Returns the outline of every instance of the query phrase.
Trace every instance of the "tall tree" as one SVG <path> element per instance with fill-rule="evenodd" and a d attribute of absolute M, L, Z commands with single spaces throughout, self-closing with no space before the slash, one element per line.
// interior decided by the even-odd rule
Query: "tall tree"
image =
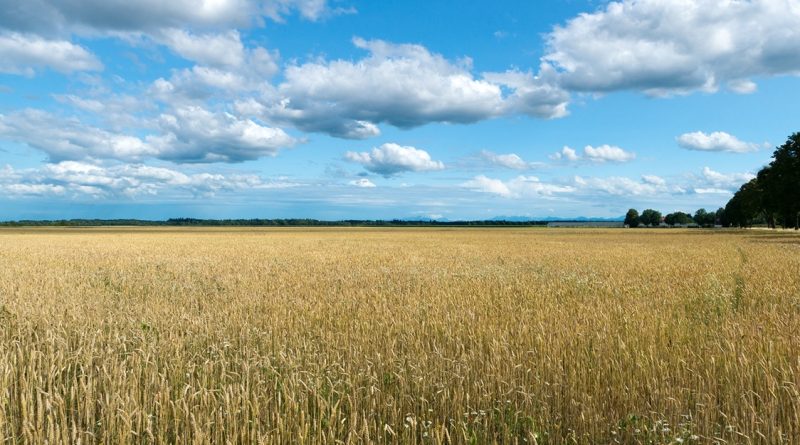
<path fill-rule="evenodd" d="M 665 216 L 664 223 L 671 225 L 687 225 L 693 222 L 692 216 L 688 214 L 683 212 L 678 211 L 669 214 Z"/>
<path fill-rule="evenodd" d="M 697 210 L 693 218 L 695 223 L 703 227 L 707 227 L 714 226 L 716 222 L 716 212 L 709 212 L 702 208 Z"/>
<path fill-rule="evenodd" d="M 647 209 L 642 212 L 640 218 L 640 222 L 645 225 L 653 226 L 654 227 L 658 226 L 661 222 L 662 217 L 661 213 L 655 210 L 651 209 Z"/>
<path fill-rule="evenodd" d="M 704 208 L 699 208 L 695 213 L 693 217 L 693 218 L 695 222 L 696 223 L 701 226 L 701 227 L 707 225 L 708 213 Z"/>
<path fill-rule="evenodd" d="M 715 225 L 720 225 L 726 227 L 728 226 L 727 218 L 725 214 L 725 210 L 723 207 L 719 207 L 715 213 L 716 218 L 715 219 Z"/>
<path fill-rule="evenodd" d="M 756 177 L 745 184 L 738 190 L 727 204 L 725 208 L 725 213 L 727 218 L 731 225 L 741 227 L 750 227 L 763 213 L 761 201 L 763 192 Z"/>
<path fill-rule="evenodd" d="M 763 190 L 762 203 L 768 213 L 777 215 L 784 227 L 793 227 L 797 230 L 800 226 L 800 133 L 793 133 L 782 146 L 776 148 L 773 158 L 768 167 L 759 172 L 759 182 Z"/>
<path fill-rule="evenodd" d="M 629 209 L 625 217 L 624 224 L 632 228 L 638 227 L 639 223 L 639 212 L 635 209 Z"/>

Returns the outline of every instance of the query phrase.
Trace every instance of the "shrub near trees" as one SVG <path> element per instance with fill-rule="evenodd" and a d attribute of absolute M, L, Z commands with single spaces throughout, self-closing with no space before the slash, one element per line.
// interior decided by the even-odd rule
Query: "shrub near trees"
<path fill-rule="evenodd" d="M 725 210 L 725 222 L 730 225 L 742 227 L 747 227 L 760 223 L 764 223 L 773 228 L 779 225 L 785 228 L 793 227 L 796 231 L 800 226 L 800 133 L 793 133 L 782 146 L 777 147 L 772 157 L 770 164 L 760 170 L 755 178 L 743 185 L 726 205 Z"/>

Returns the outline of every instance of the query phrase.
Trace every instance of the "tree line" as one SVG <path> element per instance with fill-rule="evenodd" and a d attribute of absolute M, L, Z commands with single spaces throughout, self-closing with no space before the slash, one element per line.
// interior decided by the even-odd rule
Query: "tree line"
<path fill-rule="evenodd" d="M 663 224 L 670 226 L 688 226 L 713 227 L 719 225 L 725 226 L 728 222 L 724 207 L 710 212 L 702 208 L 696 211 L 694 215 L 678 211 L 662 216 L 661 212 L 651 209 L 644 210 L 641 214 L 635 209 L 630 209 L 626 214 L 624 221 L 625 226 L 634 228 L 642 226 L 647 227 L 657 227 Z"/>

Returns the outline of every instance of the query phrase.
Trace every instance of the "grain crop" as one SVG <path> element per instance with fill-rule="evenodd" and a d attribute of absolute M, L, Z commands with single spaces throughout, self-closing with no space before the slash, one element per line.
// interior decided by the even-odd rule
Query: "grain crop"
<path fill-rule="evenodd" d="M 800 236 L 782 232 L 703 230 L 610 230 L 525 228 L 152 229 L 0 229 L 0 435 L 4 443 L 351 444 L 379 443 L 482 444 L 800 444 Z"/>

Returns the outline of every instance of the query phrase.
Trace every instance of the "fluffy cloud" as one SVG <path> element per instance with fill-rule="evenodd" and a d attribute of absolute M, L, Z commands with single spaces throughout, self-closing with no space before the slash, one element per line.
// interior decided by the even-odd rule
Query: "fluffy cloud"
<path fill-rule="evenodd" d="M 140 159 L 144 157 L 157 155 L 157 150 L 141 138 L 112 132 L 83 124 L 78 119 L 72 118 L 65 119 L 43 111 L 29 109 L 7 115 L 0 115 L 0 137 L 28 145 L 47 154 L 51 160 L 83 159 L 88 158 Z"/>
<path fill-rule="evenodd" d="M 63 186 L 47 184 L 4 184 L 0 183 L 0 191 L 2 191 L 4 195 L 12 197 L 25 196 L 44 196 L 63 195 L 66 190 Z"/>
<path fill-rule="evenodd" d="M 554 160 L 563 160 L 572 162 L 580 159 L 580 157 L 575 150 L 565 145 L 560 151 L 550 155 L 550 158 Z"/>
<path fill-rule="evenodd" d="M 64 73 L 83 71 L 101 70 L 103 66 L 98 59 L 84 48 L 64 40 L 50 40 L 34 35 L 25 35 L 16 33 L 0 34 L 0 73 L 33 75 L 36 69 L 49 68 Z"/>
<path fill-rule="evenodd" d="M 725 174 L 714 170 L 708 167 L 703 168 L 701 179 L 705 181 L 706 188 L 710 188 L 723 189 L 732 192 L 738 189 L 743 184 L 756 177 L 751 173 L 733 173 Z"/>
<path fill-rule="evenodd" d="M 33 0 L 25 3 L 25 7 L 0 7 L 0 28 L 41 33 L 125 33 L 154 32 L 169 28 L 224 29 L 249 26 L 263 21 L 263 16 L 278 21 L 286 15 L 298 12 L 307 19 L 316 20 L 331 12 L 342 11 L 338 9 L 330 10 L 326 0 L 176 0 L 169 1 L 155 0 L 139 0 L 134 2 L 126 0 Z"/>
<path fill-rule="evenodd" d="M 654 175 L 642 175 L 642 181 L 648 184 L 650 184 L 656 186 L 665 186 L 667 183 L 667 181 L 661 177 Z"/>
<path fill-rule="evenodd" d="M 162 78 L 156 79 L 150 87 L 149 92 L 152 97 L 170 106 L 178 106 L 202 101 L 208 99 L 216 93 L 236 93 L 245 89 L 248 82 L 244 77 L 235 72 L 200 66 L 175 71 L 169 80 Z"/>
<path fill-rule="evenodd" d="M 632 160 L 636 157 L 634 153 L 628 152 L 619 147 L 607 145 L 602 145 L 598 147 L 586 146 L 584 149 L 584 158 L 594 162 L 627 162 Z"/>
<path fill-rule="evenodd" d="M 369 171 L 388 177 L 404 172 L 415 172 L 441 170 L 445 168 L 442 162 L 432 160 L 430 155 L 426 151 L 409 146 L 403 146 L 392 143 L 386 143 L 367 152 L 354 152 L 350 151 L 345 154 L 345 159 L 362 165 Z"/>
<path fill-rule="evenodd" d="M 278 86 L 277 99 L 271 94 L 262 100 L 263 111 L 269 118 L 290 123 L 304 131 L 322 132 L 345 138 L 364 138 L 380 134 L 376 124 L 387 123 L 404 129 L 433 122 L 470 123 L 511 113 L 526 113 L 541 117 L 559 117 L 566 114 L 566 93 L 531 75 L 516 72 L 488 75 L 477 79 L 471 72 L 469 59 L 452 62 L 420 45 L 394 44 L 378 40 L 368 41 L 356 38 L 353 44 L 369 53 L 367 57 L 355 62 L 345 60 L 319 61 L 289 66 L 284 73 L 285 81 Z M 511 95 L 504 95 L 504 87 L 511 90 Z"/>
<path fill-rule="evenodd" d="M 636 158 L 635 153 L 629 152 L 619 147 L 606 144 L 596 147 L 590 145 L 584 146 L 583 154 L 579 155 L 577 151 L 567 146 L 563 147 L 562 150 L 551 155 L 550 158 L 554 160 L 561 160 L 571 162 L 575 162 L 583 160 L 597 163 L 612 162 L 621 163 L 630 161 Z"/>
<path fill-rule="evenodd" d="M 604 92 L 629 89 L 639 90 L 655 95 L 683 93 L 697 90 L 714 91 L 721 85 L 727 84 L 734 91 L 746 94 L 755 90 L 755 84 L 748 79 L 756 76 L 797 74 L 800 70 L 800 4 L 795 0 L 623 0 L 609 3 L 606 7 L 594 13 L 582 14 L 553 30 L 547 37 L 547 52 L 543 59 L 558 70 L 563 87 L 575 91 Z"/>
<path fill-rule="evenodd" d="M 480 154 L 481 158 L 493 165 L 516 170 L 526 170 L 541 167 L 541 163 L 526 161 L 516 154 L 512 153 L 508 154 L 499 154 L 484 150 Z"/>
<path fill-rule="evenodd" d="M 85 196 L 97 198 L 110 197 L 134 197 L 144 195 L 157 195 L 162 192 L 173 193 L 187 193 L 197 196 L 207 196 L 224 191 L 287 188 L 301 185 L 285 180 L 266 180 L 256 175 L 244 174 L 197 173 L 189 174 L 168 168 L 134 164 L 119 164 L 107 166 L 99 164 L 71 161 L 63 161 L 58 163 L 46 164 L 40 168 L 17 170 L 7 167 L 2 171 L 7 174 L 0 174 L 0 188 L 5 194 L 13 196 L 44 195 L 62 195 Z"/>
<path fill-rule="evenodd" d="M 490 178 L 484 175 L 479 175 L 468 181 L 463 183 L 462 186 L 469 189 L 485 193 L 495 194 L 504 197 L 510 197 L 512 193 L 509 187 L 502 180 Z"/>
<path fill-rule="evenodd" d="M 568 115 L 569 93 L 561 88 L 558 83 L 557 74 L 553 68 L 546 64 L 542 64 L 537 75 L 527 72 L 512 70 L 500 73 L 484 73 L 483 78 L 512 91 L 510 95 L 505 98 L 504 114 L 521 114 L 540 118 L 551 119 L 561 118 Z"/>
<path fill-rule="evenodd" d="M 501 89 L 496 85 L 473 77 L 464 66 L 456 65 L 418 45 L 395 45 L 384 42 L 355 39 L 354 44 L 370 53 L 369 57 L 357 62 L 340 60 L 328 62 L 315 62 L 287 67 L 285 74 L 286 81 L 278 88 L 285 99 L 271 112 L 274 116 L 284 118 L 305 131 L 320 131 L 343 137 L 357 137 L 364 124 L 386 122 L 399 127 L 411 127 L 434 121 L 463 123 L 476 121 L 499 114 L 503 105 Z"/>
<path fill-rule="evenodd" d="M 741 79 L 728 82 L 727 87 L 732 91 L 739 94 L 750 94 L 756 92 L 758 88 L 756 84 L 752 81 L 745 79 Z"/>
<path fill-rule="evenodd" d="M 245 49 L 238 32 L 233 30 L 222 33 L 197 35 L 184 30 L 174 29 L 169 29 L 159 33 L 159 40 L 182 57 L 205 65 L 229 67 L 239 67 L 245 62 Z"/>
<path fill-rule="evenodd" d="M 363 188 L 375 188 L 376 186 L 373 182 L 366 178 L 361 178 L 359 179 L 350 181 L 348 184 L 356 187 Z"/>
<path fill-rule="evenodd" d="M 214 113 L 199 107 L 184 107 L 162 115 L 159 120 L 159 133 L 141 137 L 118 133 L 87 125 L 74 118 L 65 119 L 39 110 L 28 110 L 8 115 L 0 115 L 0 137 L 26 144 L 47 154 L 52 161 L 94 159 L 112 159 L 136 161 L 151 157 L 179 162 L 237 162 L 275 155 L 279 149 L 294 145 L 297 141 L 279 128 L 265 127 L 251 120 L 237 118 L 227 113 Z"/>
<path fill-rule="evenodd" d="M 151 143 L 157 150 L 159 158 L 180 162 L 238 162 L 276 155 L 279 149 L 294 146 L 298 141 L 279 128 L 267 127 L 248 119 L 240 119 L 228 113 L 214 113 L 200 107 L 190 106 L 177 109 L 160 117 L 159 124 L 163 134 L 152 139 Z"/>
<path fill-rule="evenodd" d="M 670 187 L 664 182 L 645 177 L 640 181 L 624 177 L 609 177 L 605 178 L 595 177 L 586 178 L 577 175 L 574 179 L 574 184 L 583 194 L 602 194 L 618 196 L 653 196 L 673 192 L 682 193 L 683 189 L 676 187 Z"/>
<path fill-rule="evenodd" d="M 469 181 L 462 183 L 462 187 L 479 192 L 488 193 L 508 198 L 551 197 L 555 195 L 574 192 L 575 188 L 571 186 L 545 183 L 540 181 L 539 178 L 532 176 L 519 176 L 508 181 L 490 178 L 484 175 L 479 175 Z"/>
<path fill-rule="evenodd" d="M 240 39 L 239 33 L 235 31 L 218 34 L 195 35 L 181 30 L 169 30 L 160 34 L 159 39 L 182 57 L 199 63 L 193 67 L 175 70 L 168 79 L 160 78 L 155 80 L 149 90 L 150 95 L 156 99 L 171 106 L 204 101 L 215 95 L 220 95 L 227 98 L 238 98 L 247 93 L 273 89 L 267 80 L 279 71 L 277 51 L 269 51 L 261 47 L 245 48 Z"/>
<path fill-rule="evenodd" d="M 62 72 L 97 70 L 103 68 L 96 57 L 80 46 L 68 41 L 74 35 L 86 37 L 110 36 L 131 39 L 147 37 L 170 48 L 180 56 L 214 68 L 248 67 L 251 71 L 259 73 L 278 71 L 269 53 L 262 49 L 248 56 L 237 32 L 230 29 L 263 24 L 265 18 L 279 21 L 286 15 L 297 12 L 307 19 L 316 20 L 322 16 L 351 10 L 330 8 L 326 0 L 176 0 L 172 1 L 150 0 L 129 1 L 125 0 L 31 0 L 20 6 L 4 5 L 0 10 L 0 72 L 15 74 L 32 75 L 37 68 L 49 67 Z"/>
<path fill-rule="evenodd" d="M 707 151 L 743 153 L 759 150 L 759 144 L 744 142 L 729 134 L 724 132 L 713 132 L 709 134 L 699 131 L 695 132 L 687 133 L 681 135 L 676 138 L 679 145 L 684 148 L 691 150 L 702 151 Z"/>

